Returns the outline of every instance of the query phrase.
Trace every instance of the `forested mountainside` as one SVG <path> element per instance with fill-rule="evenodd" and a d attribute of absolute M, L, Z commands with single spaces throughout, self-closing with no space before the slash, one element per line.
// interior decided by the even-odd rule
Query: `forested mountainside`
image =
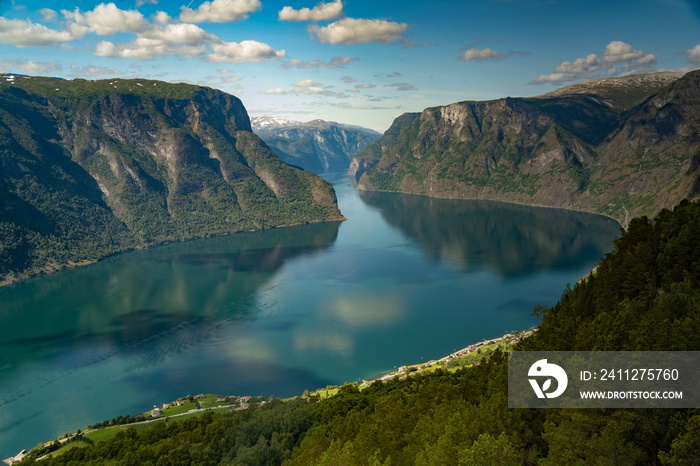
<path fill-rule="evenodd" d="M 132 429 L 118 434 L 111 440 L 82 448 L 76 447 L 39 464 L 225 464 L 248 465 L 266 464 L 333 465 L 377 464 L 547 465 L 578 464 L 650 465 L 655 464 L 698 464 L 700 445 L 700 412 L 696 409 L 508 409 L 508 354 L 499 350 L 479 365 L 450 372 L 442 371 L 379 382 L 361 391 L 354 385 L 344 385 L 336 396 L 323 400 L 303 395 L 290 401 L 276 401 L 221 415 L 210 414 L 178 422 L 160 423 L 142 432 Z M 682 202 L 673 211 L 663 210 L 654 222 L 645 217 L 632 219 L 626 232 L 616 241 L 614 250 L 603 258 L 594 272 L 571 288 L 567 286 L 556 306 L 533 310 L 542 319 L 538 331 L 515 346 L 514 351 L 568 350 L 641 350 L 700 351 L 700 221 L 700 202 Z"/>
<path fill-rule="evenodd" d="M 381 137 L 381 134 L 370 129 L 320 120 L 313 120 L 306 123 L 269 117 L 255 117 L 251 119 L 253 131 L 263 139 L 276 153 L 283 161 L 289 164 L 298 166 L 318 174 L 334 170 L 346 170 L 353 158 L 367 146 Z"/>
<path fill-rule="evenodd" d="M 658 73 L 620 78 L 599 79 L 580 83 L 534 98 L 508 98 L 483 102 L 463 102 L 424 110 L 421 114 L 406 114 L 400 117 L 383 137 L 356 157 L 350 170 L 360 189 L 396 191 L 448 198 L 487 199 L 588 211 L 608 215 L 625 223 L 634 216 L 650 215 L 676 204 L 683 198 L 693 199 L 700 194 L 700 70 L 681 75 L 677 73 Z"/>
<path fill-rule="evenodd" d="M 0 82 L 0 283 L 103 257 L 121 251 L 167 242 L 310 222 L 342 219 L 332 186 L 314 174 L 286 165 L 252 132 L 247 112 L 238 98 L 210 88 L 140 79 L 88 81 L 12 75 L 2 75 Z"/>

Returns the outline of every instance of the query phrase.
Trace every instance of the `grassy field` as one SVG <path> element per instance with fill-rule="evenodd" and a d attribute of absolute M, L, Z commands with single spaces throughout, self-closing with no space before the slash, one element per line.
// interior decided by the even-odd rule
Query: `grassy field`
<path fill-rule="evenodd" d="M 124 431 L 130 428 L 133 428 L 140 432 L 149 428 L 154 423 L 150 423 L 146 424 L 127 424 L 122 426 L 110 428 L 101 429 L 89 434 L 85 436 L 91 440 L 96 443 L 111 439 L 113 437 L 119 432 Z"/>
<path fill-rule="evenodd" d="M 199 405 L 195 402 L 190 404 L 189 402 L 179 406 L 176 405 L 171 407 L 165 411 L 161 411 L 167 416 L 171 416 L 179 414 L 182 414 L 194 409 L 199 409 Z"/>

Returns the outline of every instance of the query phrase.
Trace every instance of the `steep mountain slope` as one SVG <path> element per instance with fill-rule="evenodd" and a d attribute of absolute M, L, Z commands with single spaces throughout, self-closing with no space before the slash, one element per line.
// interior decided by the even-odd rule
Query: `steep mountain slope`
<path fill-rule="evenodd" d="M 319 120 L 315 120 L 305 123 L 267 117 L 256 117 L 251 120 L 253 131 L 261 137 L 277 154 L 285 162 L 318 173 L 322 173 L 329 170 L 342 170 L 347 169 L 353 157 L 368 145 L 377 140 L 381 134 L 369 129 Z"/>
<path fill-rule="evenodd" d="M 398 139 L 402 134 L 420 115 L 419 113 L 405 113 L 394 120 L 391 126 L 380 139 L 371 144 L 352 159 L 348 173 L 352 179 L 357 182 L 365 171 L 377 164 L 382 155 L 392 144 L 396 143 Z"/>
<path fill-rule="evenodd" d="M 486 199 L 590 211 L 609 215 L 623 222 L 634 215 L 650 215 L 700 191 L 698 177 L 700 162 L 700 72 L 696 71 L 679 78 L 677 74 L 655 74 L 580 83 L 536 98 L 508 98 L 485 102 L 462 102 L 426 110 L 407 125 L 402 121 L 403 131 L 386 135 L 375 144 L 384 148 L 373 168 L 368 168 L 376 159 L 366 151 L 358 156 L 358 166 L 364 163 L 366 171 L 350 169 L 360 189 L 399 191 L 439 197 Z"/>
<path fill-rule="evenodd" d="M 209 88 L 144 80 L 83 81 L 7 75 L 0 82 L 0 272 L 7 280 L 83 261 L 95 260 L 118 251 L 171 241 L 309 222 L 341 219 L 332 186 L 315 175 L 284 164 L 252 131 L 246 109 L 237 98 Z"/>

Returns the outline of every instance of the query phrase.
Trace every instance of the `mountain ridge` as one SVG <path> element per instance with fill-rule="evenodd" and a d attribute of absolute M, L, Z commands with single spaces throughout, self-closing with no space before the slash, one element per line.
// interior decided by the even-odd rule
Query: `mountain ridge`
<path fill-rule="evenodd" d="M 240 99 L 210 88 L 140 79 L 87 81 L 12 75 L 0 77 L 0 209 L 4 213 L 0 221 L 0 277 L 12 280 L 82 262 L 96 260 L 118 252 L 174 241 L 318 221 L 342 220 L 332 186 L 315 175 L 284 164 L 251 130 L 250 119 Z"/>
<path fill-rule="evenodd" d="M 575 85 L 559 94 L 529 98 L 506 98 L 483 102 L 466 101 L 427 109 L 415 117 L 402 116 L 407 124 L 400 125 L 397 120 L 384 137 L 358 155 L 348 174 L 358 181 L 358 189 L 395 191 L 449 198 L 485 199 L 586 211 L 607 215 L 623 223 L 633 216 L 653 214 L 699 192 L 700 135 L 697 129 L 700 119 L 700 70 L 675 79 L 675 75 L 642 75 L 622 80 L 635 83 L 633 88 L 619 90 L 620 78 L 613 78 L 605 98 L 591 94 L 589 86 Z M 631 101 L 642 102 L 626 110 Z"/>
<path fill-rule="evenodd" d="M 331 170 L 344 170 L 348 168 L 353 157 L 368 145 L 379 138 L 381 134 L 368 128 L 317 119 L 306 122 L 300 122 L 272 117 L 254 117 L 251 121 L 254 132 L 260 136 L 278 155 L 284 162 L 295 165 L 318 174 Z"/>

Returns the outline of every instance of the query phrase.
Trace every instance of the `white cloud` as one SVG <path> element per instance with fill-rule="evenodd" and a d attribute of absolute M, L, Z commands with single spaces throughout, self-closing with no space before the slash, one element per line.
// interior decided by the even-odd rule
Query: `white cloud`
<path fill-rule="evenodd" d="M 163 27 L 155 27 L 140 36 L 147 39 L 160 40 L 170 43 L 178 43 L 192 45 L 202 44 L 208 42 L 217 42 L 220 40 L 213 35 L 206 33 L 203 29 L 193 24 L 180 23 L 176 24 L 169 24 Z"/>
<path fill-rule="evenodd" d="M 358 81 L 357 79 L 348 76 L 344 76 L 340 79 L 345 83 L 354 83 Z"/>
<path fill-rule="evenodd" d="M 59 31 L 48 28 L 44 25 L 38 24 L 25 20 L 14 20 L 0 17 L 0 43 L 9 44 L 19 47 L 32 46 L 49 46 L 76 40 L 81 37 L 68 31 Z"/>
<path fill-rule="evenodd" d="M 259 91 L 260 94 L 279 95 L 287 94 L 285 90 L 281 88 L 273 88 L 275 89 L 270 89 L 263 91 Z"/>
<path fill-rule="evenodd" d="M 515 55 L 529 55 L 529 52 L 523 51 L 509 51 L 504 54 L 496 51 L 490 48 L 479 49 L 471 48 L 458 57 L 458 59 L 466 61 L 477 61 L 481 62 L 489 60 L 496 61 L 504 60 L 506 58 Z"/>
<path fill-rule="evenodd" d="M 307 8 L 296 10 L 289 6 L 285 6 L 278 14 L 278 19 L 281 21 L 326 21 L 334 19 L 342 15 L 343 5 L 342 0 L 337 0 L 327 3 L 320 3 L 311 9 Z"/>
<path fill-rule="evenodd" d="M 690 63 L 696 64 L 700 64 L 700 44 L 697 45 L 691 49 L 687 50 L 687 61 Z"/>
<path fill-rule="evenodd" d="M 375 88 L 376 86 L 376 85 L 369 83 L 361 83 L 363 84 L 356 85 L 355 88 L 360 89 L 364 89 Z"/>
<path fill-rule="evenodd" d="M 311 86 L 307 87 L 303 87 L 295 89 L 291 91 L 292 93 L 303 94 L 325 94 L 326 92 L 327 91 L 322 88 L 317 86 Z"/>
<path fill-rule="evenodd" d="M 507 56 L 490 48 L 485 48 L 480 50 L 475 48 L 470 48 L 463 54 L 459 56 L 459 59 L 466 61 L 471 61 L 476 60 L 480 61 L 489 60 L 502 60 Z"/>
<path fill-rule="evenodd" d="M 285 50 L 276 51 L 267 44 L 251 40 L 247 40 L 239 43 L 233 42 L 223 42 L 211 45 L 213 53 L 207 56 L 207 61 L 211 63 L 223 63 L 230 62 L 234 63 L 249 62 L 253 62 L 257 63 L 269 60 L 277 60 L 287 55 Z"/>
<path fill-rule="evenodd" d="M 51 9 L 47 8 L 43 8 L 39 10 L 39 12 L 42 16 L 43 20 L 47 22 L 51 22 L 56 20 L 58 16 L 57 12 Z"/>
<path fill-rule="evenodd" d="M 531 84 L 556 83 L 561 83 L 585 79 L 592 79 L 607 76 L 616 76 L 622 74 L 654 70 L 653 66 L 657 60 L 653 54 L 636 50 L 629 44 L 619 41 L 612 41 L 606 47 L 601 59 L 595 54 L 590 54 L 585 57 L 579 58 L 572 62 L 566 61 L 556 67 L 552 73 L 538 76 Z"/>
<path fill-rule="evenodd" d="M 153 17 L 154 22 L 164 25 L 165 25 L 169 24 L 173 22 L 173 18 L 170 17 L 170 15 L 163 11 L 158 11 Z"/>
<path fill-rule="evenodd" d="M 382 20 L 375 20 L 346 18 L 341 20 L 331 23 L 324 27 L 320 27 L 316 25 L 310 25 L 307 29 L 309 32 L 316 35 L 320 43 L 329 43 L 334 45 L 341 44 L 355 44 L 373 42 L 382 42 L 387 43 L 401 38 L 408 25 L 404 23 L 399 23 Z"/>
<path fill-rule="evenodd" d="M 261 9 L 263 4 L 258 0 L 214 0 L 203 2 L 196 11 L 185 6 L 181 6 L 181 13 L 179 19 L 184 22 L 198 23 L 205 22 L 223 23 L 245 19 L 252 13 Z"/>
<path fill-rule="evenodd" d="M 223 82 L 232 83 L 240 81 L 242 78 L 238 76 L 226 76 L 222 78 L 222 80 Z"/>
<path fill-rule="evenodd" d="M 653 60 L 654 56 L 650 54 L 646 54 L 643 52 L 638 50 L 634 50 L 631 45 L 620 41 L 612 41 L 607 45 L 602 59 L 604 62 L 617 64 L 641 59 L 644 59 L 650 56 Z"/>
<path fill-rule="evenodd" d="M 347 97 L 344 93 L 338 92 L 330 91 L 318 86 L 308 86 L 304 87 L 299 87 L 289 92 L 292 94 L 317 95 L 321 95 L 340 98 Z"/>
<path fill-rule="evenodd" d="M 337 68 L 341 68 L 354 61 L 358 61 L 359 59 L 346 56 L 344 57 L 334 57 L 328 62 L 320 60 L 313 60 L 306 62 L 296 59 L 289 60 L 282 65 L 282 67 L 287 69 L 291 68 L 306 69 L 318 69 L 322 67 L 334 69 Z"/>
<path fill-rule="evenodd" d="M 202 44 L 196 45 L 176 44 L 160 39 L 153 39 L 144 37 L 140 37 L 129 43 L 113 43 L 105 41 L 100 42 L 95 48 L 94 55 L 105 57 L 126 58 L 138 60 L 149 60 L 159 56 L 172 55 L 184 55 L 188 57 L 200 56 L 206 52 L 206 45 Z"/>
<path fill-rule="evenodd" d="M 298 87 L 303 87 L 320 86 L 320 83 L 314 81 L 310 79 L 306 79 L 301 81 L 293 83 L 293 86 Z"/>
<path fill-rule="evenodd" d="M 45 74 L 55 71 L 59 71 L 63 68 L 61 65 L 54 62 L 46 63 L 37 62 L 32 60 L 10 59 L 0 59 L 0 72 L 4 73 L 21 71 L 30 74 Z"/>
<path fill-rule="evenodd" d="M 124 32 L 139 33 L 147 31 L 151 25 L 138 10 L 123 10 L 119 8 L 113 3 L 106 4 L 102 3 L 96 6 L 94 10 L 83 13 L 77 8 L 73 11 L 61 10 L 65 18 L 73 22 L 71 29 L 75 31 L 83 31 L 87 30 L 105 36 L 113 35 L 118 32 Z"/>

